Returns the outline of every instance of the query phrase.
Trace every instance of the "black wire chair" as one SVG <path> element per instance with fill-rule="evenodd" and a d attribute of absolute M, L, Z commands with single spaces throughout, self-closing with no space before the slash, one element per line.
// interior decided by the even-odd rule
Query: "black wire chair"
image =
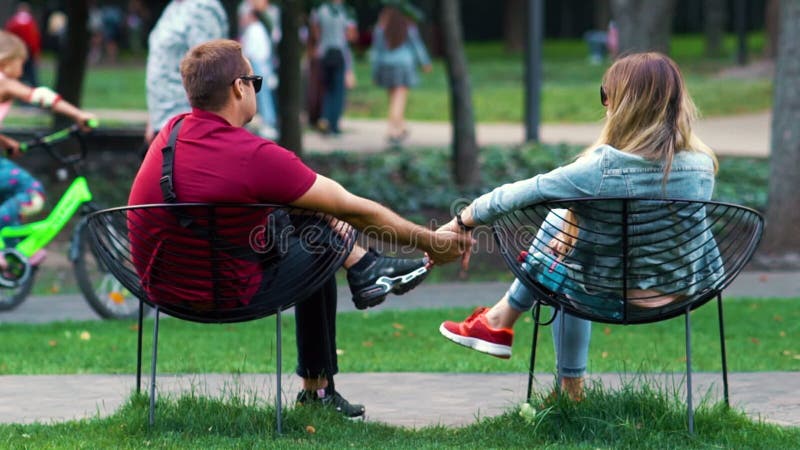
<path fill-rule="evenodd" d="M 152 353 L 149 422 L 154 425 L 157 351 L 160 313 L 195 322 L 208 323 L 227 323 L 249 321 L 276 314 L 276 380 L 276 427 L 279 434 L 282 426 L 281 371 L 281 311 L 308 297 L 332 277 L 350 252 L 357 236 L 352 227 L 325 214 L 280 205 L 264 204 L 182 204 L 178 203 L 131 206 L 101 210 L 86 217 L 94 254 L 130 292 L 140 299 L 138 325 L 136 392 L 141 388 L 143 318 L 146 304 L 154 309 L 153 349 Z"/>
<path fill-rule="evenodd" d="M 725 403 L 729 404 L 722 298 L 722 292 L 737 276 L 754 253 L 763 233 L 763 218 L 754 210 L 732 204 L 674 199 L 581 198 L 541 202 L 509 213 L 491 225 L 505 261 L 515 276 L 536 296 L 532 311 L 534 322 L 527 399 L 531 398 L 539 325 L 548 325 L 565 313 L 593 321 L 624 325 L 657 322 L 681 315 L 685 316 L 688 427 L 691 434 L 695 430 L 692 401 L 690 312 L 712 299 L 717 299 Z M 550 320 L 542 322 L 539 311 L 542 305 L 552 306 L 556 312 Z"/>

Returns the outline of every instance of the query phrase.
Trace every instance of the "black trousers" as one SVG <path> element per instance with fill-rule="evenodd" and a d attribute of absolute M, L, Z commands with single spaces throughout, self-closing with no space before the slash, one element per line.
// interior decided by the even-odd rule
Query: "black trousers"
<path fill-rule="evenodd" d="M 304 378 L 331 377 L 338 372 L 338 363 L 336 351 L 336 323 L 337 291 L 335 277 L 332 276 L 320 289 L 295 305 L 296 338 L 298 355 L 298 360 L 296 374 Z"/>

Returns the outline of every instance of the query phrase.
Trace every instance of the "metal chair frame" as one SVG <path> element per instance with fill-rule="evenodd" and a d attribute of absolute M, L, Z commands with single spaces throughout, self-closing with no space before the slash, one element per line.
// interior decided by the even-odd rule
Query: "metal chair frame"
<path fill-rule="evenodd" d="M 150 381 L 149 424 L 154 425 L 159 324 L 162 313 L 184 320 L 203 323 L 230 323 L 254 320 L 274 314 L 276 321 L 276 432 L 282 434 L 282 344 L 281 311 L 294 305 L 298 298 L 304 298 L 322 285 L 341 265 L 355 243 L 356 233 L 349 225 L 320 213 L 274 204 L 172 203 L 130 206 L 106 209 L 87 215 L 87 225 L 92 237 L 92 247 L 98 260 L 129 290 L 139 299 L 136 374 L 136 393 L 141 391 L 143 326 L 146 304 L 154 310 L 153 345 L 151 359 Z M 235 248 L 227 242 L 223 252 L 218 249 L 224 240 L 216 231 L 220 219 L 233 216 L 219 213 L 228 209 L 261 212 L 268 216 L 276 211 L 286 211 L 287 217 L 333 224 L 331 231 L 342 238 L 338 246 L 315 254 L 315 262 L 303 273 L 293 275 L 305 281 L 288 287 L 280 286 L 269 306 L 247 305 L 242 307 L 198 310 L 151 296 L 144 287 L 139 273 L 133 268 L 134 252 L 130 240 L 137 232 L 130 229 L 129 215 L 141 214 L 151 220 L 159 212 L 170 211 L 159 216 L 172 231 L 178 230 L 201 241 L 207 240 L 212 257 L 211 272 L 221 254 Z M 219 293 L 218 282 L 235 283 L 236 279 L 214 277 L 210 272 L 205 280 L 213 283 L 214 302 L 236 300 Z M 188 216 L 197 219 L 197 211 L 205 212 L 202 218 L 203 226 L 189 224 Z M 296 228 L 282 237 L 298 235 L 307 230 Z M 263 256 L 257 262 L 264 265 L 267 257 Z M 137 237 L 147 239 L 146 232 Z M 241 254 L 242 250 L 236 247 L 237 254 Z M 270 244 L 280 246 L 279 241 Z"/>
<path fill-rule="evenodd" d="M 628 325 L 660 321 L 683 315 L 685 319 L 686 377 L 688 429 L 690 433 L 694 433 L 694 413 L 692 395 L 691 311 L 713 299 L 717 300 L 724 401 L 729 407 L 728 368 L 726 354 L 722 292 L 736 277 L 753 255 L 763 234 L 764 223 L 762 215 L 752 209 L 728 203 L 665 198 L 663 199 L 604 197 L 600 198 L 581 198 L 549 201 L 531 205 L 504 216 L 492 225 L 493 233 L 507 264 L 521 282 L 537 296 L 532 311 L 534 326 L 532 339 L 527 392 L 527 400 L 531 400 L 539 327 L 549 325 L 555 320 L 564 320 L 564 312 L 593 321 Z M 521 250 L 527 250 L 531 240 L 530 228 L 534 224 L 538 230 L 550 211 L 616 203 L 620 205 L 621 228 L 620 249 L 622 273 L 621 285 L 622 317 L 611 318 L 581 307 L 580 302 L 546 286 L 527 270 L 522 268 L 518 259 Z M 715 234 L 713 238 L 719 247 L 721 263 L 725 269 L 723 278 L 690 298 L 682 300 L 679 308 L 659 310 L 649 316 L 633 317 L 629 314 L 628 284 L 632 262 L 630 255 L 632 246 L 630 216 L 638 212 L 637 206 L 652 203 L 660 206 L 666 212 L 658 218 L 667 222 L 672 209 L 688 205 L 695 205 L 702 209 L 703 223 L 709 232 L 718 231 L 726 238 L 735 242 L 719 242 Z M 541 305 L 554 307 L 554 315 L 544 323 L 541 319 Z M 742 230 L 746 235 L 732 236 Z"/>

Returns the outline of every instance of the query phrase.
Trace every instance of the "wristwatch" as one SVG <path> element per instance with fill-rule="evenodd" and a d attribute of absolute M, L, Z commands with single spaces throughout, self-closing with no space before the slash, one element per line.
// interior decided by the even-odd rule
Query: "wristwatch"
<path fill-rule="evenodd" d="M 461 211 L 459 211 L 455 216 L 457 223 L 461 229 L 463 231 L 467 232 L 472 230 L 476 227 L 473 226 L 469 226 L 464 223 L 461 217 Z"/>

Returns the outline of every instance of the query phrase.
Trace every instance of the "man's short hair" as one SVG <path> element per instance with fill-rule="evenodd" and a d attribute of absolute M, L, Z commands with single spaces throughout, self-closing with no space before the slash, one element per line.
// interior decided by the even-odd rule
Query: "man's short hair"
<path fill-rule="evenodd" d="M 218 111 L 224 106 L 228 99 L 230 85 L 239 77 L 248 75 L 248 65 L 243 55 L 241 45 L 236 41 L 224 39 L 216 39 L 196 46 L 189 50 L 181 62 L 180 69 L 184 88 L 186 92 L 191 106 L 202 110 Z"/>

